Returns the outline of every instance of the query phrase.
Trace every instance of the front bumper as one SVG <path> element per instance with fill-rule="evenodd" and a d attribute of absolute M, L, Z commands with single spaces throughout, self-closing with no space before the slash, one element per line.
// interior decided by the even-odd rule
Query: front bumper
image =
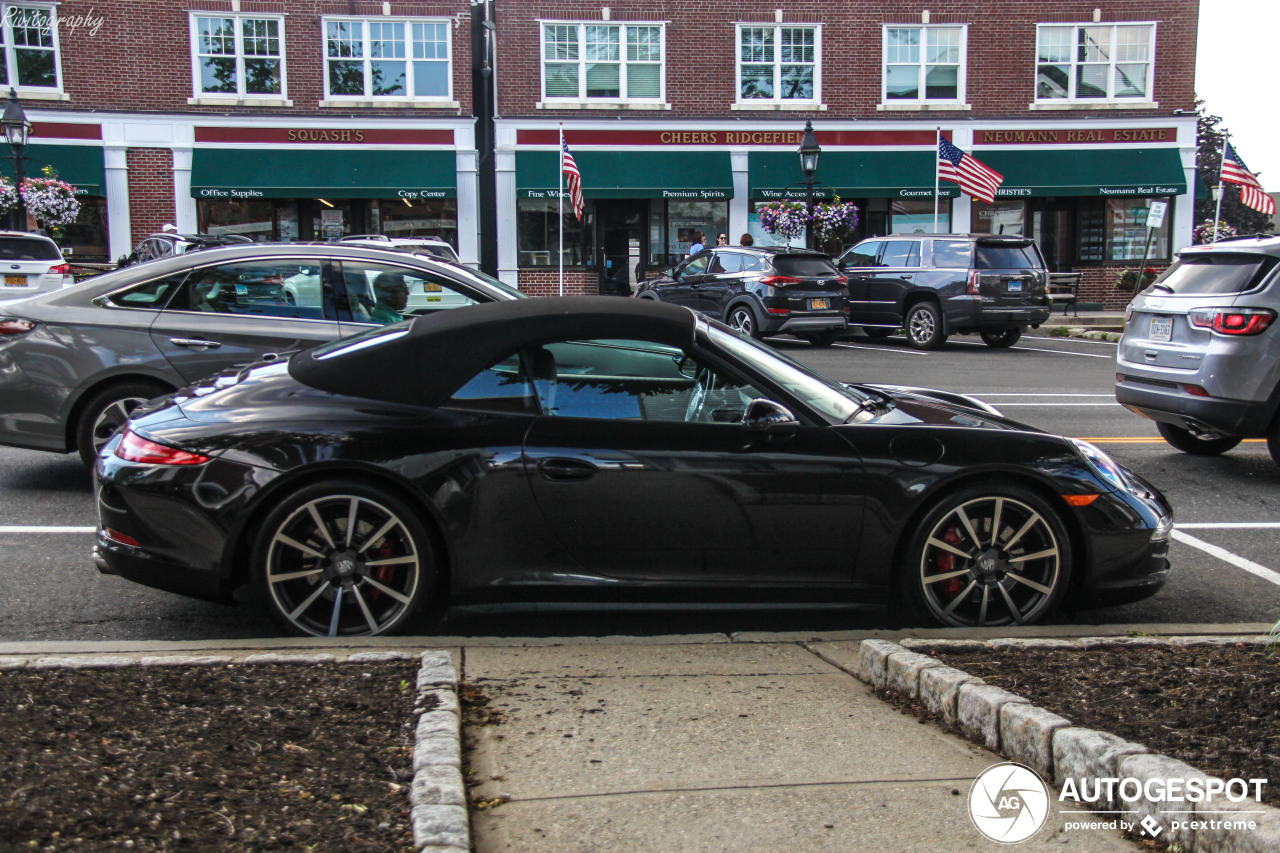
<path fill-rule="evenodd" d="M 1074 587 L 1070 602 L 1077 607 L 1105 606 L 1136 601 L 1153 595 L 1163 587 L 1171 571 L 1168 555 L 1173 523 L 1173 512 L 1166 498 L 1152 486 L 1131 472 L 1126 472 L 1136 488 L 1135 492 L 1119 491 L 1105 494 L 1092 504 L 1080 510 L 1078 519 L 1084 528 L 1090 545 L 1082 560 L 1077 560 L 1076 565 L 1082 567 L 1082 576 Z"/>

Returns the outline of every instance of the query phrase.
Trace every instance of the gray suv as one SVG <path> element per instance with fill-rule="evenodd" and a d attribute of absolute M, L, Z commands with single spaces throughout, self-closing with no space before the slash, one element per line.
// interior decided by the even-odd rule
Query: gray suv
<path fill-rule="evenodd" d="M 985 343 L 998 349 L 1013 346 L 1027 326 L 1035 327 L 1049 319 L 1050 303 L 1047 294 L 1048 275 L 1041 252 L 1031 238 L 980 234 L 903 234 L 869 238 L 844 252 L 837 264 L 849 280 L 849 324 L 860 325 L 870 337 L 886 337 L 901 327 L 912 347 L 928 350 L 941 348 L 950 334 L 978 332 Z"/>
<path fill-rule="evenodd" d="M 1116 400 L 1131 410 L 1154 420 L 1162 437 L 1177 450 L 1198 455 L 1215 455 L 1227 451 L 1246 438 L 1266 438 L 1272 458 L 1280 465 L 1280 329 L 1273 327 L 1280 305 L 1280 237 L 1241 237 L 1183 249 L 1174 264 L 1132 300 L 1126 313 L 1126 323 L 1118 353 Z"/>

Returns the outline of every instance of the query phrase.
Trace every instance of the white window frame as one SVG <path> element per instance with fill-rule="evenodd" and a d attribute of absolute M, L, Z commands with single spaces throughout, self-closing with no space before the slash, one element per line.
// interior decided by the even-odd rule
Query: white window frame
<path fill-rule="evenodd" d="M 1034 105 L 1146 105 L 1154 103 L 1154 87 L 1157 38 L 1157 23 L 1153 21 L 1140 22 L 1107 22 L 1037 23 L 1033 71 L 1034 75 Z M 1107 96 L 1102 98 L 1080 98 L 1077 93 L 1078 68 L 1081 64 L 1078 54 L 1079 32 L 1080 28 L 1110 28 L 1111 40 L 1109 48 Z M 1117 34 L 1121 28 L 1145 28 L 1149 34 L 1149 55 L 1146 61 L 1147 70 L 1144 95 L 1116 97 L 1116 65 L 1131 64 L 1120 61 L 1116 55 Z M 1072 28 L 1072 37 L 1070 41 L 1070 59 L 1066 62 L 1040 62 L 1042 32 L 1049 28 Z M 1068 92 L 1066 97 L 1041 97 L 1039 90 L 1039 69 L 1041 65 L 1066 65 L 1068 69 Z"/>
<path fill-rule="evenodd" d="M 0 2 L 0 15 L 3 23 L 0 27 L 0 35 L 3 39 L 4 60 L 8 82 L 5 87 L 12 87 L 21 95 L 59 94 L 63 93 L 63 77 L 61 67 L 62 54 L 57 23 L 57 5 L 52 3 L 30 2 Z M 56 84 L 52 87 L 46 86 L 19 85 L 16 52 L 17 46 L 13 37 L 13 20 L 25 11 L 31 11 L 47 16 L 52 45 L 49 49 L 53 54 Z"/>
<path fill-rule="evenodd" d="M 368 16 L 334 15 L 321 18 L 321 37 L 322 71 L 326 103 L 341 105 L 355 101 L 367 103 L 412 103 L 455 107 L 459 105 L 454 101 L 454 28 L 452 18 L 410 16 Z M 372 62 L 376 59 L 371 55 L 370 44 L 372 36 L 370 24 L 402 24 L 405 28 L 405 55 L 403 59 L 406 66 L 405 84 L 406 95 L 376 95 L 371 92 Z M 414 90 L 413 65 L 415 61 L 439 62 L 441 57 L 415 57 L 413 53 L 416 42 L 413 36 L 413 27 L 416 23 L 443 27 L 446 37 L 444 42 L 447 54 L 445 58 L 447 89 L 444 95 L 418 95 Z M 355 23 L 360 25 L 362 54 L 359 60 L 351 60 L 328 56 L 329 43 L 328 28 L 331 23 Z M 363 65 L 363 94 L 334 93 L 330 91 L 330 62 L 334 61 L 361 61 Z"/>
<path fill-rule="evenodd" d="M 541 102 L 548 105 L 601 104 L 666 104 L 666 76 L 667 60 L 666 21 L 644 21 L 562 20 L 540 19 L 538 23 L 538 46 Z M 586 30 L 591 27 L 616 27 L 619 31 L 619 97 L 587 96 L 586 70 L 588 63 L 586 45 Z M 577 36 L 578 94 L 572 97 L 548 96 L 546 86 L 547 81 L 546 30 L 548 26 L 575 27 Z M 640 28 L 657 28 L 659 32 L 659 92 L 657 96 L 645 97 L 628 96 L 628 64 L 640 64 L 640 60 L 630 63 L 626 56 L 628 42 L 627 29 L 631 27 Z M 550 60 L 555 64 L 569 64 L 576 60 Z"/>
<path fill-rule="evenodd" d="M 737 22 L 735 26 L 734 54 L 735 58 L 735 105 L 742 107 L 761 106 L 784 107 L 790 105 L 816 107 L 822 104 L 822 37 L 823 25 L 816 23 L 781 23 Z M 814 34 L 814 56 L 813 97 L 805 99 L 780 97 L 782 67 L 781 34 L 784 29 L 812 30 Z M 744 29 L 761 29 L 774 31 L 773 84 L 774 94 L 773 98 L 742 98 L 742 83 L 743 64 L 742 55 L 742 41 Z M 748 65 L 761 65 L 766 63 L 749 62 Z M 793 62 L 788 64 L 806 64 Z"/>
<path fill-rule="evenodd" d="M 227 12 L 193 11 L 190 15 L 190 41 L 193 101 L 228 99 L 247 101 L 287 101 L 288 96 L 285 21 L 283 16 L 275 14 L 258 14 Z M 198 21 L 202 18 L 234 19 L 236 75 L 236 92 L 206 92 L 201 87 L 202 77 L 199 26 Z M 277 57 L 280 64 L 280 93 L 248 93 L 245 89 L 246 80 L 245 65 L 246 58 L 260 58 L 256 56 L 246 57 L 242 24 L 246 20 L 268 20 L 276 22 L 278 29 L 279 53 Z"/>
<path fill-rule="evenodd" d="M 897 24 L 886 24 L 882 25 L 881 102 L 885 107 L 905 106 L 965 105 L 967 96 L 967 54 L 968 24 L 927 24 L 901 23 Z M 926 70 L 931 66 L 949 65 L 952 63 L 929 63 L 925 54 L 927 47 L 927 36 L 929 30 L 958 30 L 960 34 L 957 79 L 957 93 L 955 98 L 926 98 Z M 915 64 L 917 68 L 917 98 L 889 98 L 888 88 L 889 48 L 889 31 L 897 29 L 919 30 L 922 35 L 920 48 L 921 55 L 918 63 L 891 63 L 895 65 Z"/>

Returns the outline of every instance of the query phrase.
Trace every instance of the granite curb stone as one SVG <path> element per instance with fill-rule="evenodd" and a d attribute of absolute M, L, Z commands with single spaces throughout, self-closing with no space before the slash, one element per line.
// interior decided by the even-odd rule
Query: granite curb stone
<path fill-rule="evenodd" d="M 913 699 L 918 697 L 920 676 L 923 670 L 939 667 L 944 665 L 935 658 L 927 655 L 910 652 L 901 652 L 888 656 L 886 664 L 886 687 L 898 693 L 904 693 Z"/>
<path fill-rule="evenodd" d="M 1053 737 L 1053 758 L 1054 780 L 1060 786 L 1071 780 L 1078 790 L 1085 781 L 1100 778 L 1118 777 L 1119 764 L 1125 757 L 1149 752 L 1146 747 L 1125 740 L 1112 734 L 1082 727 L 1069 726 L 1055 731 Z M 1115 801 L 1108 799 L 1098 803 L 1108 809 L 1115 808 Z"/>
<path fill-rule="evenodd" d="M 855 675 L 865 682 L 876 688 L 885 686 L 887 674 L 887 660 L 890 654 L 906 651 L 903 647 L 890 641 L 873 639 L 862 641 L 859 647 L 859 653 Z"/>
<path fill-rule="evenodd" d="M 1071 725 L 1070 720 L 1028 703 L 1008 703 L 1000 709 L 1000 742 L 1004 753 L 1014 760 L 1032 768 L 1045 778 L 1052 778 L 1053 764 L 1053 735 L 1057 730 Z"/>
<path fill-rule="evenodd" d="M 919 688 L 920 700 L 931 712 L 939 714 L 947 725 L 955 726 L 957 722 L 957 707 L 958 691 L 964 683 L 986 683 L 980 679 L 953 667 L 943 665 L 921 671 Z"/>
<path fill-rule="evenodd" d="M 1161 839 L 1167 842 L 1179 844 L 1186 850 L 1196 850 L 1195 830 L 1177 825 L 1189 822 L 1187 811 L 1193 809 L 1194 805 L 1180 801 L 1157 803 L 1148 800 L 1144 797 L 1131 804 L 1121 802 L 1117 807 L 1125 811 L 1125 818 L 1138 825 L 1149 816 L 1168 829 L 1169 835 Z M 1147 753 L 1123 757 L 1119 763 L 1118 777 L 1136 779 L 1144 785 L 1151 779 L 1163 780 L 1174 778 L 1208 780 L 1210 776 L 1181 761 L 1156 753 Z"/>
<path fill-rule="evenodd" d="M 973 682 L 960 685 L 957 695 L 957 723 L 960 730 L 969 737 L 980 742 L 992 751 L 1001 751 L 1001 730 L 1000 723 L 1002 708 L 1008 704 L 1029 704 L 1029 700 L 991 684 Z"/>
<path fill-rule="evenodd" d="M 1252 829 L 1226 828 L 1212 825 L 1198 828 L 1195 833 L 1196 850 L 1220 853 L 1274 853 L 1280 849 L 1280 809 L 1272 808 L 1260 815 L 1256 814 L 1259 810 L 1257 804 L 1250 801 L 1235 803 L 1228 802 L 1214 803 L 1212 807 L 1217 814 L 1201 813 L 1198 803 L 1193 819 L 1205 821 L 1216 819 L 1220 821 L 1255 820 L 1256 826 Z"/>

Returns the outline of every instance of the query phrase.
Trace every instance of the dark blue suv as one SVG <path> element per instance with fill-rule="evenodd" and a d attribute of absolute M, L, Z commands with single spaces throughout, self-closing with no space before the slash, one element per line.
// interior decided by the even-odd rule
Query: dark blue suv
<path fill-rule="evenodd" d="M 793 334 L 817 346 L 829 346 L 847 331 L 848 279 L 840 273 L 828 255 L 809 250 L 780 247 L 722 246 L 696 253 L 663 276 L 641 283 L 635 297 L 675 303 L 721 320 L 742 333 L 755 337 L 770 334 Z"/>

